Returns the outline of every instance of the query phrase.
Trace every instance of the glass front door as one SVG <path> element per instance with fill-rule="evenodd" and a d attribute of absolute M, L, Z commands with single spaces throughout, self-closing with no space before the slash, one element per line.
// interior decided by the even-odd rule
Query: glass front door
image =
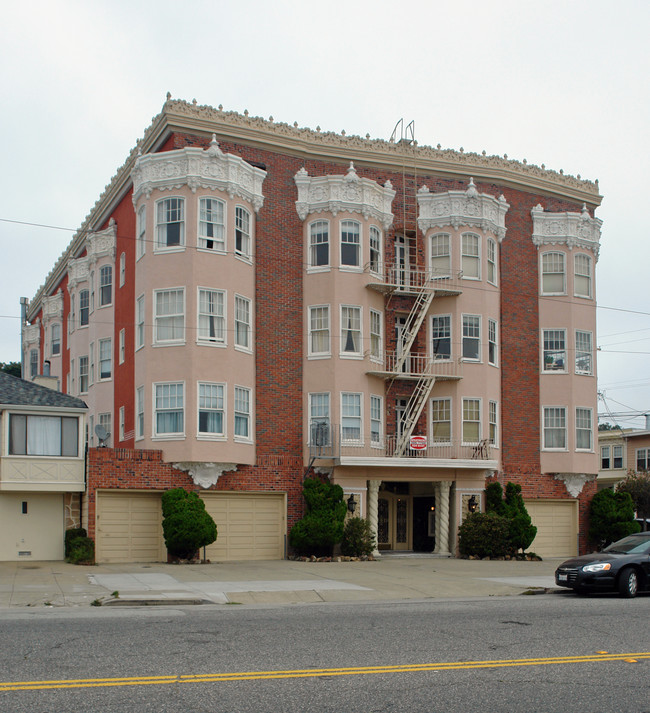
<path fill-rule="evenodd" d="M 412 497 L 408 495 L 398 495 L 387 492 L 380 492 L 378 498 L 378 550 L 412 550 Z"/>

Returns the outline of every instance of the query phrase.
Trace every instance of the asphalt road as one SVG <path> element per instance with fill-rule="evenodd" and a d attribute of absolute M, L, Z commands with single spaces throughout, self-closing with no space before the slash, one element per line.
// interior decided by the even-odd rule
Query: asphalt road
<path fill-rule="evenodd" d="M 154 711 L 161 713 L 275 712 L 370 713 L 393 711 L 463 713 L 470 711 L 628 713 L 650 713 L 650 595 L 627 601 L 606 594 L 584 598 L 565 593 L 452 601 L 355 605 L 245 606 L 230 605 L 187 608 L 8 610 L 0 612 L 0 710 L 4 713 L 100 713 Z"/>

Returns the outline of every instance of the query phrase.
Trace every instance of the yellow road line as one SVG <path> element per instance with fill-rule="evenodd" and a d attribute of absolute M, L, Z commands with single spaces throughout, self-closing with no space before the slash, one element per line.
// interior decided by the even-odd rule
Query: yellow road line
<path fill-rule="evenodd" d="M 283 670 L 267 671 L 155 676 L 99 678 L 10 682 L 0 682 L 0 692 L 27 690 L 72 689 L 81 688 L 150 685 L 162 685 L 174 683 L 213 683 L 239 681 L 299 678 L 421 672 L 547 665 L 558 665 L 650 659 L 650 652 L 638 653 L 600 654 L 560 657 L 431 663 L 339 668 Z"/>

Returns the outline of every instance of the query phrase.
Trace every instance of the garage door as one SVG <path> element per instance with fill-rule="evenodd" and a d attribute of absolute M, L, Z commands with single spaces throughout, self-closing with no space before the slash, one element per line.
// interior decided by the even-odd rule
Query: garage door
<path fill-rule="evenodd" d="M 167 560 L 162 530 L 161 493 L 139 493 L 118 491 L 97 492 L 96 509 L 96 561 L 105 563 L 114 562 L 158 562 Z"/>
<path fill-rule="evenodd" d="M 216 542 L 206 548 L 206 557 L 212 561 L 284 559 L 285 519 L 285 497 L 281 494 L 266 494 L 209 492 L 201 494 L 207 510 L 216 522 L 218 530 L 218 537 Z"/>
<path fill-rule="evenodd" d="M 525 504 L 533 523 L 537 528 L 537 535 L 529 549 L 542 557 L 568 557 L 577 556 L 578 515 L 578 504 L 576 500 L 526 500 Z"/>
<path fill-rule="evenodd" d="M 0 561 L 39 560 L 46 561 L 64 559 L 64 517 L 63 494 L 52 494 L 24 492 L 25 493 L 0 493 Z"/>

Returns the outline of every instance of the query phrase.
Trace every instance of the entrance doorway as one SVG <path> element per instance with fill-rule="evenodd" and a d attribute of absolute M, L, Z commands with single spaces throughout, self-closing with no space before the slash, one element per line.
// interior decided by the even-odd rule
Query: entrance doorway
<path fill-rule="evenodd" d="M 387 550 L 404 551 L 412 549 L 412 499 L 410 495 L 400 494 L 384 491 L 380 491 L 378 498 L 378 530 L 377 537 L 379 550 Z"/>

